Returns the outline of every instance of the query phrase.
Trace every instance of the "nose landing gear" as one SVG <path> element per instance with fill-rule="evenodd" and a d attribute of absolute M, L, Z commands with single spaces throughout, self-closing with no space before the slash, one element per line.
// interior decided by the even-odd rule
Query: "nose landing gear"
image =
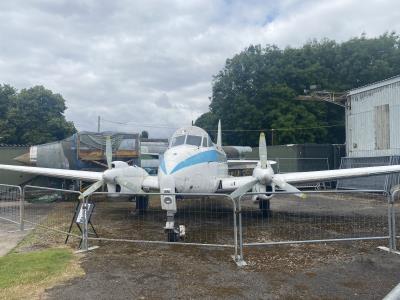
<path fill-rule="evenodd" d="M 175 226 L 174 218 L 175 212 L 173 211 L 167 211 L 167 218 L 166 225 L 164 228 L 168 242 L 177 242 L 184 239 L 186 229 L 184 225 L 179 225 L 179 227 Z"/>

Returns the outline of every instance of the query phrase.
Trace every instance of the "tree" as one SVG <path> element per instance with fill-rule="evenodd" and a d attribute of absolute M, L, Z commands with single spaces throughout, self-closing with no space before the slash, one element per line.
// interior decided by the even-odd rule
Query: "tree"
<path fill-rule="evenodd" d="M 149 136 L 148 132 L 144 130 L 141 132 L 140 138 L 141 137 L 142 138 L 146 138 L 146 140 Z"/>
<path fill-rule="evenodd" d="M 14 93 L 11 93 L 12 88 L 4 85 L 0 91 L 0 99 L 1 103 L 7 97 L 2 97 L 5 86 L 8 91 L 8 108 L 3 110 L 0 106 L 1 113 L 4 113 L 4 122 L 0 129 L 3 143 L 18 144 L 39 144 L 63 139 L 77 131 L 72 122 L 66 121 L 64 114 L 66 108 L 64 98 L 59 94 L 55 94 L 42 86 L 37 86 L 27 89 L 22 89 L 18 94 L 14 89 Z"/>
<path fill-rule="evenodd" d="M 198 118 L 195 124 L 208 130 L 216 128 L 217 119 L 222 119 L 222 128 L 231 130 L 223 133 L 224 142 L 231 144 L 242 144 L 254 146 L 258 144 L 258 133 L 251 130 L 262 130 L 267 131 L 269 138 L 267 142 L 271 143 L 271 130 L 274 129 L 274 144 L 315 142 L 320 143 L 341 143 L 345 142 L 344 123 L 344 109 L 333 104 L 322 102 L 305 103 L 294 99 L 311 85 L 317 85 L 323 90 L 344 91 L 396 75 L 400 73 L 400 37 L 395 33 L 386 33 L 377 38 L 368 39 L 364 35 L 339 44 L 331 40 L 311 41 L 299 48 L 289 48 L 281 49 L 273 45 L 268 45 L 263 48 L 259 45 L 249 47 L 233 57 L 226 60 L 225 66 L 213 79 L 212 96 L 209 111 Z"/>

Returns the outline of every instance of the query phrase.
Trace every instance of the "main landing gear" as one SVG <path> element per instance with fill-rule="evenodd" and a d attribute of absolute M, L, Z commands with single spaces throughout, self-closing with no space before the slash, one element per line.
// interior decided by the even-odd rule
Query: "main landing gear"
<path fill-rule="evenodd" d="M 259 208 L 263 217 L 267 217 L 269 216 L 271 211 L 270 210 L 270 200 L 268 199 L 259 199 Z"/>

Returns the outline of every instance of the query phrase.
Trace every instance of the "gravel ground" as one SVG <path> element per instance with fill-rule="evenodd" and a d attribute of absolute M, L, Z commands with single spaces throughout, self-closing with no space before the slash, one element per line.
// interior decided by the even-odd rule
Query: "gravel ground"
<path fill-rule="evenodd" d="M 381 299 L 398 283 L 400 276 L 400 260 L 398 256 L 378 250 L 370 243 L 287 246 L 254 249 L 245 254 L 250 265 L 239 269 L 229 257 L 229 251 L 211 249 L 173 246 L 159 247 L 103 243 L 100 248 L 89 254 L 84 258 L 82 265 L 87 275 L 83 278 L 74 280 L 48 290 L 46 296 L 50 299 L 177 299 L 333 299 Z"/>

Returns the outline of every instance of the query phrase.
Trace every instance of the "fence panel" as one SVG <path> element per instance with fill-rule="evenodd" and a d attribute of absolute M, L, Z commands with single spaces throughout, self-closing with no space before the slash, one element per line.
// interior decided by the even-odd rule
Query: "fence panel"
<path fill-rule="evenodd" d="M 11 224 L 20 225 L 20 217 L 21 201 L 22 191 L 20 187 L 11 185 L 0 184 L 0 221 Z"/>
<path fill-rule="evenodd" d="M 74 222 L 74 217 L 77 207 L 80 202 L 78 198 L 80 194 L 79 192 L 67 190 L 30 186 L 24 186 L 24 223 L 28 226 L 33 227 L 41 237 L 41 241 L 36 242 L 50 243 L 53 242 L 59 243 L 64 242 L 69 233 L 71 234 L 70 238 L 76 237 L 80 243 L 81 232 Z"/>
<path fill-rule="evenodd" d="M 144 210 L 136 209 L 137 205 L 145 205 L 143 204 L 137 204 L 136 201 L 145 201 L 131 195 L 124 195 L 125 199 L 120 197 L 116 198 L 100 193 L 96 193 L 88 199 L 89 203 L 94 203 L 95 207 L 90 220 L 100 239 L 109 240 L 136 241 L 163 242 L 167 241 L 164 229 L 166 222 L 166 211 L 161 209 L 160 194 L 156 193 L 148 194 L 148 208 Z M 204 194 L 190 195 L 177 194 L 177 212 L 174 217 L 176 225 L 185 225 L 185 237 L 180 243 L 213 245 L 218 246 L 235 247 L 235 205 L 234 201 L 225 195 L 211 195 Z M 90 238 L 95 239 L 92 233 Z"/>
<path fill-rule="evenodd" d="M 277 194 L 270 201 L 271 210 L 268 216 L 263 216 L 257 205 L 253 204 L 251 200 L 244 199 L 241 204 L 242 218 L 242 232 L 244 246 L 248 245 L 275 244 L 310 242 L 337 240 L 378 239 L 387 239 L 389 234 L 388 223 L 388 210 L 387 197 L 382 194 L 363 193 L 350 191 L 342 193 L 307 192 L 307 198 L 303 199 L 291 194 Z"/>

